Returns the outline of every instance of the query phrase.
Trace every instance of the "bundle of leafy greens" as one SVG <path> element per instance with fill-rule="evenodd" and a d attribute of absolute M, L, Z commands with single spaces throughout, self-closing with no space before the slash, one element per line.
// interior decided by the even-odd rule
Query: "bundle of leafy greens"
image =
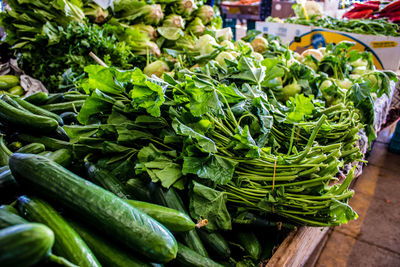
<path fill-rule="evenodd" d="M 19 53 L 18 62 L 21 68 L 28 74 L 40 80 L 47 86 L 50 91 L 55 91 L 66 90 L 64 80 L 66 72 L 74 72 L 79 74 L 83 74 L 83 67 L 94 63 L 94 60 L 89 56 L 89 52 L 93 52 L 108 64 L 127 69 L 135 62 L 136 66 L 140 66 L 140 60 L 131 52 L 131 47 L 124 42 L 118 41 L 111 29 L 103 28 L 95 24 L 79 23 L 72 23 L 65 27 L 55 27 L 49 23 L 43 26 L 44 31 L 40 34 L 37 34 L 32 41 L 32 45 L 15 50 Z"/>

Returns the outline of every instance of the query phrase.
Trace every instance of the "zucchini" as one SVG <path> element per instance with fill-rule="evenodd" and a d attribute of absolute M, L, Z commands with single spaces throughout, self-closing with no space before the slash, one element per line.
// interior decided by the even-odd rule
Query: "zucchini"
<path fill-rule="evenodd" d="M 28 221 L 17 215 L 12 212 L 8 211 L 4 209 L 0 209 L 0 229 L 15 225 L 20 224 L 28 223 Z"/>
<path fill-rule="evenodd" d="M 231 252 L 227 242 L 220 233 L 216 232 L 214 232 L 210 233 L 205 230 L 200 229 L 199 228 L 198 233 L 201 239 L 204 243 L 215 255 L 218 259 L 220 259 L 224 260 L 229 258 L 231 254 Z"/>
<path fill-rule="evenodd" d="M 38 154 L 44 151 L 45 151 L 45 146 L 43 144 L 39 143 L 32 143 L 22 147 L 15 152 L 16 153 L 27 153 Z"/>
<path fill-rule="evenodd" d="M 130 194 L 132 198 L 142 201 L 148 202 L 152 202 L 151 199 L 149 190 L 147 188 L 148 183 L 147 183 L 141 179 L 137 178 L 133 179 L 129 179 L 126 183 L 125 187 L 126 191 Z"/>
<path fill-rule="evenodd" d="M 237 239 L 239 244 L 243 246 L 246 251 L 254 260 L 259 260 L 260 256 L 262 250 L 261 245 L 253 232 L 241 232 L 237 233 Z"/>
<path fill-rule="evenodd" d="M 44 92 L 37 92 L 32 94 L 31 94 L 22 98 L 24 100 L 32 104 L 36 105 L 40 105 L 45 103 L 48 97 L 48 94 Z"/>
<path fill-rule="evenodd" d="M 72 154 L 70 150 L 66 149 L 60 149 L 53 152 L 50 152 L 50 154 L 46 156 L 47 155 L 43 155 L 45 156 L 51 160 L 59 164 L 64 167 L 65 167 L 69 166 L 72 162 Z"/>
<path fill-rule="evenodd" d="M 104 169 L 102 169 L 98 167 L 94 164 L 86 161 L 85 165 L 87 172 L 88 176 L 90 180 L 106 189 L 121 198 L 126 199 L 130 198 L 129 194 L 126 192 L 124 187 L 122 183 L 113 175 L 108 171 Z"/>
<path fill-rule="evenodd" d="M 40 107 L 49 111 L 55 113 L 74 112 L 72 111 L 78 112 L 81 108 L 85 102 L 85 100 L 77 100 L 75 101 L 65 102 L 63 103 L 47 104 Z"/>
<path fill-rule="evenodd" d="M 32 154 L 26 154 L 14 153 L 10 158 L 9 164 L 13 174 L 20 183 L 45 196 L 51 198 L 60 203 L 63 207 L 68 208 L 83 216 L 96 227 L 113 237 L 118 239 L 132 249 L 153 260 L 159 262 L 168 262 L 176 257 L 177 249 L 177 244 L 175 239 L 171 233 L 163 226 L 147 215 L 133 207 L 115 195 L 88 181 L 83 179 L 64 168 L 60 165 L 44 157 Z"/>
<path fill-rule="evenodd" d="M 49 137 L 43 136 L 39 136 L 41 137 L 25 134 L 20 134 L 16 137 L 20 140 L 29 143 L 33 143 L 33 142 L 37 143 L 41 143 L 45 145 L 46 149 L 52 150 L 67 149 L 72 149 L 72 145 L 68 142 Z"/>
<path fill-rule="evenodd" d="M 74 228 L 86 243 L 96 256 L 102 265 L 102 266 L 107 267 L 151 267 L 152 265 L 136 258 L 132 253 L 105 238 L 97 232 L 92 229 L 74 221 L 68 219 L 68 223 Z"/>
<path fill-rule="evenodd" d="M 195 229 L 195 223 L 185 214 L 174 209 L 169 208 L 162 206 L 145 202 L 133 200 L 126 200 L 129 204 L 140 210 L 148 215 L 162 224 L 168 229 L 173 232 L 184 232 Z"/>
<path fill-rule="evenodd" d="M 179 211 L 189 216 L 189 215 L 184 205 L 182 200 L 174 188 L 171 187 L 167 190 L 162 188 L 158 185 L 150 182 L 150 191 L 152 198 L 156 203 Z M 203 256 L 208 257 L 208 254 L 198 234 L 195 229 L 190 231 L 179 234 L 181 238 L 187 246 L 196 252 Z"/>
<path fill-rule="evenodd" d="M 5 102 L 0 100 L 0 119 L 10 125 L 12 125 L 25 131 L 30 130 L 35 132 L 46 133 L 50 133 L 56 130 L 58 126 L 58 122 L 54 119 L 30 113 L 31 112 L 21 110 L 14 107 Z"/>
<path fill-rule="evenodd" d="M 178 266 L 199 267 L 223 267 L 220 264 L 207 257 L 201 255 L 192 250 L 186 246 L 180 243 L 178 243 L 178 251 L 176 259 L 176 262 L 180 265 Z"/>
<path fill-rule="evenodd" d="M 50 112 L 47 110 L 39 107 L 30 103 L 29 102 L 19 98 L 14 97 L 13 100 L 16 102 L 25 109 L 33 113 L 34 114 L 43 116 L 55 119 L 58 123 L 58 124 L 62 126 L 63 125 L 63 121 L 62 120 L 57 114 Z"/>
<path fill-rule="evenodd" d="M 49 227 L 54 232 L 55 240 L 53 248 L 55 253 L 58 255 L 66 258 L 73 263 L 83 267 L 91 267 L 100 266 L 100 264 L 86 244 L 71 226 L 45 201 L 35 198 L 29 198 L 25 196 L 20 196 L 17 201 L 17 206 L 20 213 L 24 215 L 24 217 L 31 221 L 41 223 Z"/>
<path fill-rule="evenodd" d="M 42 224 L 32 223 L 25 224 L 21 224 L 8 227 L 0 230 L 0 266 L 31 266 L 46 258 L 50 255 L 52 247 L 54 243 L 54 234 L 48 227 Z"/>

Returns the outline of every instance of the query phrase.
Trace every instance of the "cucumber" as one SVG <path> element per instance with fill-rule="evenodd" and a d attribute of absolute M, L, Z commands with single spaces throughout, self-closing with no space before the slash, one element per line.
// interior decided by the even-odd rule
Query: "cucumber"
<path fill-rule="evenodd" d="M 44 133 L 50 133 L 56 130 L 58 126 L 58 122 L 54 119 L 38 115 L 33 114 L 29 112 L 18 109 L 10 105 L 4 101 L 0 101 L 0 119 L 8 124 L 16 127 L 25 131 L 29 131 L 30 130 L 35 132 Z"/>
<path fill-rule="evenodd" d="M 172 232 L 184 232 L 195 229 L 195 223 L 185 214 L 174 209 L 169 208 L 162 206 L 145 202 L 133 200 L 126 200 L 129 204 L 140 210 L 159 222 Z"/>
<path fill-rule="evenodd" d="M 67 125 L 78 122 L 77 119 L 77 113 L 73 112 L 65 112 L 60 114 L 60 118 L 63 120 L 66 125 Z"/>
<path fill-rule="evenodd" d="M 79 111 L 85 102 L 85 100 L 77 100 L 75 101 L 66 102 L 62 103 L 48 104 L 41 106 L 41 108 L 45 109 L 51 112 L 58 113 L 56 114 L 61 113 L 68 112 Z"/>
<path fill-rule="evenodd" d="M 200 229 L 199 228 L 198 233 L 201 239 L 204 243 L 215 255 L 218 259 L 220 259 L 224 260 L 229 258 L 231 254 L 231 252 L 227 242 L 220 233 L 216 232 L 214 232 L 210 233 L 205 230 Z"/>
<path fill-rule="evenodd" d="M 56 94 L 52 94 L 48 95 L 48 97 L 45 103 L 43 104 L 49 104 L 60 103 L 64 102 L 65 98 L 64 100 L 64 94 L 62 93 L 54 93 Z"/>
<path fill-rule="evenodd" d="M 67 101 L 85 100 L 90 96 L 88 95 L 82 94 L 78 93 L 78 94 L 65 93 L 64 95 L 64 99 Z"/>
<path fill-rule="evenodd" d="M 48 94 L 44 92 L 37 92 L 32 94 L 31 94 L 22 98 L 24 100 L 32 104 L 36 105 L 40 105 L 45 103 L 48 97 Z"/>
<path fill-rule="evenodd" d="M 70 139 L 68 135 L 64 129 L 63 127 L 59 126 L 58 125 L 57 129 L 51 134 L 47 136 L 53 138 L 63 141 L 68 142 L 70 141 Z"/>
<path fill-rule="evenodd" d="M 104 169 L 102 169 L 98 167 L 94 164 L 86 161 L 85 165 L 87 172 L 88 176 L 90 180 L 106 189 L 121 198 L 126 199 L 130 198 L 129 194 L 126 192 L 124 187 L 122 183 L 113 175 L 108 171 Z"/>
<path fill-rule="evenodd" d="M 14 107 L 21 110 L 31 113 L 32 112 L 30 112 L 24 108 L 19 104 L 12 98 L 8 94 L 5 94 L 1 95 L 1 100 L 5 101 L 5 102 Z M 15 97 L 14 95 L 13 97 Z"/>
<path fill-rule="evenodd" d="M 34 191 L 57 201 L 64 207 L 74 211 L 84 217 L 96 227 L 102 231 L 119 240 L 132 249 L 153 260 L 159 262 L 168 262 L 176 257 L 177 249 L 177 244 L 175 239 L 171 233 L 163 226 L 147 215 L 133 207 L 115 195 L 88 181 L 83 179 L 64 168 L 60 165 L 44 157 L 32 154 L 26 154 L 14 153 L 10 158 L 9 164 L 13 174 L 17 181 L 23 185 L 27 186 Z"/>
<path fill-rule="evenodd" d="M 152 202 L 151 199 L 149 190 L 147 188 L 148 183 L 147 183 L 141 179 L 137 178 L 135 179 L 129 179 L 126 183 L 125 188 L 128 193 L 132 196 L 132 198 L 142 201 L 148 202 Z"/>
<path fill-rule="evenodd" d="M 26 134 L 20 134 L 16 137 L 20 140 L 29 143 L 33 143 L 33 142 L 37 143 L 41 143 L 45 145 L 46 149 L 52 150 L 67 149 L 71 150 L 73 145 L 69 143 L 64 141 L 49 137 L 43 136 L 40 137 Z"/>
<path fill-rule="evenodd" d="M 43 144 L 39 143 L 32 143 L 22 147 L 15 152 L 16 153 L 27 153 L 38 154 L 44 151 L 45 151 L 45 146 Z"/>
<path fill-rule="evenodd" d="M 207 257 L 201 255 L 192 250 L 186 246 L 180 243 L 178 243 L 178 251 L 176 259 L 178 266 L 199 267 L 222 267 L 222 265 L 221 265 Z"/>
<path fill-rule="evenodd" d="M 14 192 L 18 186 L 16 181 L 13 176 L 10 169 L 8 167 L 7 169 L 1 172 L 0 175 L 0 189 L 1 195 L 5 194 L 9 194 Z"/>
<path fill-rule="evenodd" d="M 53 232 L 55 236 L 55 240 L 53 248 L 55 253 L 58 255 L 66 258 L 73 263 L 83 267 L 100 266 L 100 264 L 86 244 L 71 226 L 46 202 L 37 198 L 29 198 L 25 196 L 20 196 L 17 201 L 17 206 L 20 213 L 24 215 L 24 217 L 31 221 L 41 223 L 49 227 Z"/>
<path fill-rule="evenodd" d="M 174 188 L 169 188 L 168 190 L 164 189 L 160 186 L 150 182 L 150 193 L 154 202 L 158 204 L 177 210 L 189 216 L 189 215 L 184 205 L 182 200 Z M 187 246 L 196 252 L 203 256 L 208 257 L 208 254 L 198 234 L 195 229 L 190 231 L 179 234 L 181 238 Z"/>
<path fill-rule="evenodd" d="M 43 155 L 45 156 L 51 160 L 59 164 L 64 167 L 65 167 L 69 166 L 72 162 L 72 154 L 70 150 L 66 149 L 60 149 L 53 152 L 50 152 L 50 154 L 46 156 L 47 155 Z"/>
<path fill-rule="evenodd" d="M 9 156 L 0 146 L 0 167 L 7 166 L 8 166 Z"/>
<path fill-rule="evenodd" d="M 62 120 L 57 114 L 50 112 L 47 110 L 39 107 L 30 103 L 29 102 L 19 98 L 14 97 L 13 100 L 16 102 L 25 109 L 33 113 L 34 114 L 43 116 L 55 119 L 58 123 L 58 124 L 62 126 L 63 125 L 63 121 Z"/>
<path fill-rule="evenodd" d="M 54 243 L 54 234 L 48 227 L 42 224 L 32 223 L 21 224 L 8 227 L 0 230 L 0 266 L 31 266 L 46 258 L 50 255 L 52 247 Z"/>
<path fill-rule="evenodd" d="M 17 215 L 12 212 L 8 211 L 4 209 L 0 209 L 0 229 L 2 229 L 10 226 L 27 223 L 29 222 Z"/>
<path fill-rule="evenodd" d="M 241 232 L 237 233 L 237 240 L 239 244 L 243 246 L 246 251 L 254 260 L 258 260 L 260 256 L 262 250 L 261 245 L 253 232 Z"/>
<path fill-rule="evenodd" d="M 11 151 L 15 151 L 19 149 L 23 146 L 21 142 L 17 141 L 15 141 L 10 144 L 8 146 Z"/>
<path fill-rule="evenodd" d="M 132 253 L 133 252 L 128 251 L 107 239 L 92 229 L 82 224 L 72 220 L 68 219 L 68 223 L 74 228 L 86 243 L 96 256 L 102 265 L 102 266 L 107 267 L 151 267 L 152 265 L 136 258 Z"/>

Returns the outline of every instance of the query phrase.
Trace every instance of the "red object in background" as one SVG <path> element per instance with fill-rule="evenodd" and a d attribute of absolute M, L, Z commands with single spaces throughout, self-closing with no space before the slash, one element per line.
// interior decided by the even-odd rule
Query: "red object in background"
<path fill-rule="evenodd" d="M 363 19 L 367 18 L 372 19 L 386 18 L 394 23 L 400 23 L 400 0 L 396 0 L 386 5 L 381 9 L 379 9 L 383 3 L 379 1 L 369 1 L 362 3 L 354 3 L 353 8 L 344 14 L 343 17 L 349 19 Z"/>
<path fill-rule="evenodd" d="M 374 11 L 375 10 L 368 9 L 366 10 L 357 11 L 353 12 L 347 12 L 342 16 L 348 19 L 360 19 L 369 18 L 370 16 Z"/>

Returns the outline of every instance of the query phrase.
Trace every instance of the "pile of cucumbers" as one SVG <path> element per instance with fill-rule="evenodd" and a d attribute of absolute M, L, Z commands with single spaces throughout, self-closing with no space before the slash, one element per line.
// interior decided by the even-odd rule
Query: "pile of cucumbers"
<path fill-rule="evenodd" d="M 274 245 L 287 234 L 267 227 L 254 228 L 255 224 L 250 224 L 246 229 L 241 225 L 234 225 L 233 231 L 225 232 L 208 232 L 203 227 L 207 220 L 194 222 L 190 216 L 185 202 L 174 188 L 166 189 L 157 184 L 132 176 L 123 181 L 98 163 L 92 162 L 89 157 L 83 158 L 74 152 L 74 145 L 62 126 L 76 123 L 76 115 L 87 96 L 74 92 L 70 92 L 50 95 L 41 92 L 24 98 L 20 98 L 10 94 L 1 94 L 0 99 L 0 199 L 0 246 L 0 266 L 127 266 L 197 266 L 201 267 L 234 266 L 252 266 L 271 256 Z"/>

